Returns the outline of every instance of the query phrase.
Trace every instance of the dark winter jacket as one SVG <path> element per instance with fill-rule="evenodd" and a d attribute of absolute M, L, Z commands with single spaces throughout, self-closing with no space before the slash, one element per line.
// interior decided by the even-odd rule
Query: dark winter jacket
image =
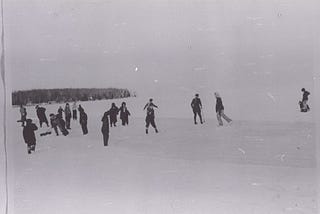
<path fill-rule="evenodd" d="M 38 107 L 36 111 L 37 115 L 39 119 L 43 119 L 46 118 L 45 111 L 47 110 L 43 107 Z"/>
<path fill-rule="evenodd" d="M 64 112 L 65 110 L 65 116 L 66 118 L 71 117 L 71 110 L 69 106 L 66 106 Z"/>
<path fill-rule="evenodd" d="M 117 115 L 119 111 L 119 108 L 115 106 L 112 106 L 109 111 L 110 113 L 110 118 L 111 122 L 116 122 L 117 120 Z"/>
<path fill-rule="evenodd" d="M 147 118 L 154 118 L 155 116 L 154 111 L 154 107 L 157 108 L 159 107 L 157 106 L 151 102 L 150 102 L 146 104 L 144 108 L 145 109 L 147 109 Z"/>
<path fill-rule="evenodd" d="M 36 139 L 34 131 L 36 131 L 38 128 L 35 124 L 31 123 L 27 123 L 25 127 L 23 129 L 23 135 L 25 143 L 29 144 L 31 143 L 35 143 L 36 141 Z"/>
<path fill-rule="evenodd" d="M 130 113 L 126 107 L 121 106 L 119 110 L 120 112 L 120 119 L 127 119 L 130 114 Z"/>
<path fill-rule="evenodd" d="M 80 124 L 87 124 L 87 122 L 88 118 L 86 113 L 82 110 L 81 112 L 80 110 L 80 119 L 79 120 Z"/>
<path fill-rule="evenodd" d="M 216 111 L 217 112 L 221 112 L 219 111 L 224 110 L 224 107 L 222 103 L 222 99 L 219 97 L 217 97 L 216 100 L 216 109 L 215 107 Z"/>
<path fill-rule="evenodd" d="M 306 91 L 304 91 L 302 101 L 307 101 L 308 99 L 309 94 L 310 96 L 310 92 Z"/>
<path fill-rule="evenodd" d="M 195 111 L 200 111 L 201 107 L 202 109 L 202 104 L 200 98 L 196 97 L 192 100 L 191 105 L 192 109 Z"/>
<path fill-rule="evenodd" d="M 109 132 L 109 118 L 110 112 L 108 111 L 104 113 L 104 115 L 101 120 L 102 122 L 101 132 L 104 134 L 108 134 Z"/>
<path fill-rule="evenodd" d="M 59 124 L 59 120 L 58 116 L 53 115 L 51 116 L 50 117 L 50 123 L 52 128 L 57 127 Z"/>

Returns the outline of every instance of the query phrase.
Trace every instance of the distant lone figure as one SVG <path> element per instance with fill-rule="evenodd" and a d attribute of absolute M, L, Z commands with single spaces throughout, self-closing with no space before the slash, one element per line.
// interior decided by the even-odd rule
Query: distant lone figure
<path fill-rule="evenodd" d="M 36 143 L 35 131 L 39 128 L 32 122 L 31 118 L 26 120 L 26 125 L 23 129 L 23 134 L 24 140 L 27 145 L 27 151 L 29 155 L 30 153 L 35 151 Z"/>
<path fill-rule="evenodd" d="M 20 125 L 24 127 L 25 125 L 27 113 L 26 109 L 21 103 L 20 108 L 21 120 L 17 122 L 21 122 L 22 124 L 23 125 Z"/>
<path fill-rule="evenodd" d="M 77 120 L 77 105 L 75 100 L 72 106 L 72 114 L 73 120 Z"/>
<path fill-rule="evenodd" d="M 48 126 L 46 127 L 49 127 L 49 125 L 47 117 L 45 113 L 46 109 L 47 108 L 41 107 L 38 105 L 36 105 L 35 109 L 36 107 L 36 110 L 37 116 L 39 120 L 40 127 L 42 127 L 43 122 L 44 123 Z"/>
<path fill-rule="evenodd" d="M 158 108 L 158 106 L 157 106 L 153 103 L 153 99 L 151 99 L 153 98 L 149 99 L 149 101 L 145 106 L 143 110 L 147 109 L 147 113 L 145 121 L 146 121 L 146 134 L 148 134 L 148 130 L 150 123 L 153 128 L 154 128 L 156 133 L 158 133 L 158 130 L 155 123 L 155 117 L 154 108 Z"/>
<path fill-rule="evenodd" d="M 108 146 L 109 134 L 109 121 L 110 111 L 106 111 L 108 112 L 105 112 L 101 120 L 102 122 L 101 133 L 102 131 L 103 137 L 104 146 Z"/>
<path fill-rule="evenodd" d="M 112 103 L 112 105 L 109 111 L 110 113 L 110 124 L 111 128 L 112 126 L 116 127 L 117 120 L 117 116 L 119 111 L 119 108 L 114 104 L 116 103 Z"/>
<path fill-rule="evenodd" d="M 201 99 L 200 101 L 199 94 L 195 94 L 195 99 L 194 97 L 191 103 L 191 105 L 194 115 L 194 124 L 197 124 L 196 118 L 198 114 L 200 120 L 201 125 L 203 123 L 202 118 L 201 112 L 202 106 Z"/>
<path fill-rule="evenodd" d="M 229 123 L 233 122 L 232 121 L 231 119 L 224 114 L 224 108 L 221 97 L 220 96 L 218 92 L 215 92 L 214 94 L 216 98 L 216 106 L 215 110 L 216 108 L 217 117 L 219 124 L 219 126 L 223 126 L 223 123 L 221 117 L 227 121 Z"/>
<path fill-rule="evenodd" d="M 308 100 L 308 96 L 310 95 L 310 92 L 306 91 L 305 88 L 302 88 L 301 91 L 303 92 L 302 101 L 299 102 L 301 112 L 308 112 L 310 109 L 309 105 L 307 104 Z"/>
<path fill-rule="evenodd" d="M 79 118 L 80 124 L 82 128 L 83 134 L 84 135 L 88 134 L 87 122 L 88 120 L 87 114 L 85 112 L 83 108 L 82 108 L 78 110 L 80 111 L 80 116 Z"/>
<path fill-rule="evenodd" d="M 124 126 L 129 124 L 129 119 L 130 113 L 127 108 L 126 105 L 125 101 L 124 103 L 123 101 L 122 104 L 120 108 L 119 107 L 120 114 L 120 118 L 122 121 L 122 125 Z"/>

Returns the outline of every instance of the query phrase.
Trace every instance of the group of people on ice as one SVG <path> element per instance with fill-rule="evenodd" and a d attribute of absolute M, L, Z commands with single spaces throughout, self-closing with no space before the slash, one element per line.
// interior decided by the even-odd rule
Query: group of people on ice
<path fill-rule="evenodd" d="M 81 126 L 83 134 L 84 135 L 88 134 L 88 130 L 87 125 L 88 117 L 81 105 L 77 106 L 75 101 L 72 106 L 72 112 L 69 103 L 66 103 L 64 110 L 60 105 L 57 114 L 50 113 L 50 123 L 51 127 L 55 132 L 58 137 L 59 131 L 65 136 L 69 134 L 69 130 L 71 130 L 71 118 L 77 121 L 77 109 L 79 112 L 79 122 Z M 120 117 L 123 126 L 129 125 L 129 116 L 131 115 L 127 107 L 125 102 L 122 102 L 120 109 L 112 102 L 111 108 L 103 114 L 103 116 L 101 120 L 102 124 L 101 130 L 103 137 L 104 146 L 108 146 L 109 134 L 109 127 L 116 127 L 117 120 L 117 116 L 120 112 Z M 21 105 L 20 108 L 21 120 L 23 128 L 23 136 L 28 148 L 28 153 L 35 151 L 36 141 L 35 132 L 38 128 L 32 121 L 31 119 L 27 119 L 27 112 L 25 107 Z M 153 99 L 151 97 L 148 103 L 144 106 L 143 110 L 146 110 L 145 129 L 146 134 L 148 134 L 150 125 L 154 128 L 155 132 L 159 133 L 155 122 L 155 113 L 154 109 L 159 107 L 153 103 Z M 224 107 L 221 96 L 216 91 L 214 95 L 216 99 L 216 104 L 215 109 L 218 122 L 218 126 L 223 126 L 222 118 L 231 125 L 232 121 L 224 112 Z M 203 124 L 202 104 L 198 94 L 194 94 L 196 96 L 192 99 L 191 106 L 194 116 L 194 124 L 197 124 L 197 117 L 199 117 L 200 123 Z M 46 109 L 36 104 L 36 113 L 39 120 L 40 128 L 45 123 L 49 128 L 49 123 L 45 113 Z M 302 88 L 303 95 L 302 99 L 299 103 L 301 112 L 306 112 L 310 110 L 310 108 L 307 103 L 309 94 L 311 93 Z M 50 131 L 39 134 L 42 136 L 52 133 Z M 63 119 L 63 111 L 65 116 Z"/>

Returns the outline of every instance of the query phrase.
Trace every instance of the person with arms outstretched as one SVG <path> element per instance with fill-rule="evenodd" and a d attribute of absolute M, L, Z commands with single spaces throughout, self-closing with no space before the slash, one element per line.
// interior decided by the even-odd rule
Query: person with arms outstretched
<path fill-rule="evenodd" d="M 149 99 L 149 101 L 145 106 L 143 110 L 147 109 L 145 110 L 147 110 L 146 120 L 145 118 L 146 124 L 146 134 L 148 134 L 148 130 L 150 123 L 153 128 L 154 128 L 156 133 L 158 133 L 158 130 L 155 123 L 155 117 L 154 108 L 158 108 L 158 106 L 157 106 L 153 103 L 153 99 L 151 99 L 153 98 Z"/>
<path fill-rule="evenodd" d="M 199 94 L 195 94 L 195 96 L 192 101 L 191 104 L 192 109 L 194 114 L 194 124 L 197 124 L 196 118 L 198 114 L 200 120 L 201 125 L 203 123 L 202 118 L 201 112 L 202 106 L 201 99 L 200 101 Z"/>

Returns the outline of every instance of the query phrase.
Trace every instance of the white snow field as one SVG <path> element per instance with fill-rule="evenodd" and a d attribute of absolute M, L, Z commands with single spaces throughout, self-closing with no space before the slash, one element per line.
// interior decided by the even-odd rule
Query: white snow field
<path fill-rule="evenodd" d="M 119 121 L 117 127 L 110 129 L 109 147 L 104 147 L 100 130 L 102 113 L 114 102 L 119 106 L 122 100 L 91 102 L 81 102 L 89 117 L 88 126 L 89 134 L 83 137 L 78 121 L 73 121 L 71 125 L 72 130 L 68 137 L 51 135 L 43 137 L 38 135 L 47 128 L 37 130 L 37 147 L 35 153 L 28 155 L 22 136 L 22 128 L 15 121 L 19 119 L 19 109 L 13 107 L 9 113 L 11 120 L 9 134 L 10 204 L 9 214 L 103 214 L 107 213 L 118 214 L 261 214 L 317 214 L 317 194 L 315 128 L 311 113 L 304 114 L 297 112 L 291 121 L 246 121 L 230 115 L 234 120 L 233 124 L 218 128 L 213 109 L 206 108 L 206 122 L 202 125 L 194 125 L 190 108 L 188 102 L 184 115 L 175 118 L 166 116 L 164 112 L 170 109 L 161 104 L 156 112 L 156 122 L 160 131 L 157 135 L 152 128 L 146 136 L 142 108 L 147 100 L 132 98 L 126 100 L 133 116 L 129 118 L 129 127 L 122 127 Z M 47 113 L 56 112 L 58 105 L 46 105 Z M 29 117 L 35 118 L 35 108 L 32 106 L 27 108 Z"/>

